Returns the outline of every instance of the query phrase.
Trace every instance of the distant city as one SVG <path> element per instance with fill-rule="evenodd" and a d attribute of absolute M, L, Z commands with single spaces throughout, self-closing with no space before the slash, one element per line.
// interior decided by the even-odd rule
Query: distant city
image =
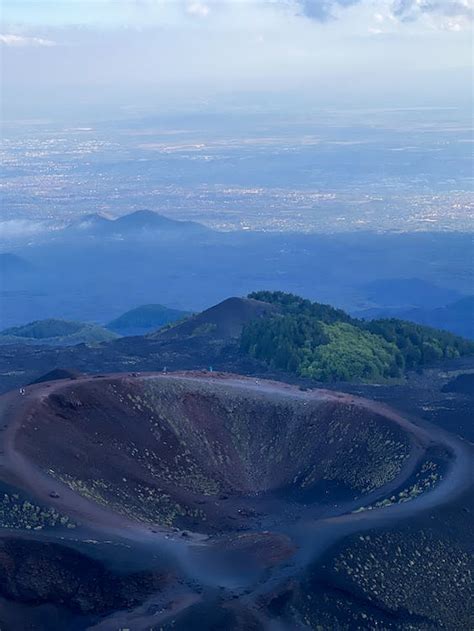
<path fill-rule="evenodd" d="M 115 216 L 146 207 L 177 219 L 193 219 L 219 230 L 256 230 L 313 232 L 370 231 L 471 231 L 474 227 L 471 162 L 472 138 L 469 120 L 461 111 L 442 109 L 429 111 L 407 110 L 398 114 L 379 112 L 336 114 L 327 112 L 290 120 L 267 120 L 251 114 L 234 130 L 231 119 L 215 122 L 210 116 L 178 116 L 173 125 L 159 117 L 63 128 L 46 121 L 27 121 L 23 124 L 6 124 L 2 154 L 4 168 L 1 183 L 4 221 L 48 219 L 63 225 L 85 213 L 102 212 Z"/>

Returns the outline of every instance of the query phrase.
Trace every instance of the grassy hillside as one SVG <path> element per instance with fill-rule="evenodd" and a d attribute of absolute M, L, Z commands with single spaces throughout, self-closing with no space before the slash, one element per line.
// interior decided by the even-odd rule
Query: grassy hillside
<path fill-rule="evenodd" d="M 108 329 L 122 335 L 141 335 L 153 331 L 170 323 L 180 320 L 190 314 L 188 312 L 169 308 L 159 304 L 149 304 L 138 307 L 127 312 L 118 317 L 107 324 Z"/>
<path fill-rule="evenodd" d="M 63 346 L 84 343 L 95 343 L 113 340 L 117 338 L 117 334 L 97 325 L 73 321 L 54 319 L 47 319 L 32 322 L 26 325 L 17 327 L 11 327 L 0 332 L 0 345 L 11 344 L 37 344 Z"/>
<path fill-rule="evenodd" d="M 241 338 L 241 348 L 243 352 L 266 362 L 269 366 L 322 381 L 372 381 L 400 377 L 409 369 L 418 369 L 436 360 L 474 354 L 474 343 L 447 332 L 400 320 L 392 319 L 367 322 L 354 319 L 341 310 L 280 292 L 257 292 L 249 296 L 255 299 L 269 302 L 279 307 L 279 312 L 264 318 L 250 322 L 244 328 Z"/>

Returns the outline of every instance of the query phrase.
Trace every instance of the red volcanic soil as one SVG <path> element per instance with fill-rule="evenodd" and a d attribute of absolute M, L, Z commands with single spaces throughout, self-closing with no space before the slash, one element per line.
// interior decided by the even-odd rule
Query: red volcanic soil
<path fill-rule="evenodd" d="M 166 330 L 160 330 L 148 337 L 171 338 L 176 336 L 183 337 L 198 335 L 209 335 L 213 337 L 226 339 L 239 337 L 245 324 L 256 319 L 278 311 L 278 307 L 269 303 L 252 299 L 233 297 L 226 300 Z"/>
<path fill-rule="evenodd" d="M 34 493 L 40 479 L 56 490 L 69 510 L 77 511 L 78 498 L 129 521 L 152 526 L 173 526 L 207 532 L 234 529 L 254 515 L 255 509 L 246 505 L 289 497 L 312 503 L 323 501 L 329 492 L 343 501 L 374 494 L 412 472 L 414 464 L 428 439 L 424 432 L 380 406 L 323 390 L 306 393 L 281 384 L 241 378 L 180 374 L 170 375 L 151 374 L 137 377 L 119 376 L 79 379 L 29 388 L 8 437 L 6 457 L 10 467 Z M 34 468 L 41 476 L 32 475 Z"/>

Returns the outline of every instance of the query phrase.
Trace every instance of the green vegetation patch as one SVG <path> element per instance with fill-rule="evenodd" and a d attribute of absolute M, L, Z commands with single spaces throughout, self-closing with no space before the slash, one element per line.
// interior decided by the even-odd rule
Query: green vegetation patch
<path fill-rule="evenodd" d="M 118 337 L 116 334 L 100 326 L 93 324 L 71 321 L 51 319 L 35 321 L 23 326 L 9 328 L 0 332 L 0 344 L 33 344 L 56 345 L 60 346 L 65 345 L 72 345 L 82 343 L 98 343 L 112 340 Z"/>
<path fill-rule="evenodd" d="M 354 319 L 341 310 L 281 292 L 255 292 L 248 297 L 275 304 L 279 307 L 278 313 L 254 320 L 245 326 L 241 338 L 241 351 L 264 362 L 272 368 L 325 382 L 344 381 L 370 382 L 402 377 L 406 369 L 417 369 L 436 360 L 474 354 L 474 343 L 449 333 L 420 325 L 395 319 L 367 322 Z"/>
<path fill-rule="evenodd" d="M 114 483 L 103 479 L 79 479 L 65 473 L 57 473 L 55 476 L 75 492 L 86 498 L 114 511 L 133 521 L 149 525 L 158 525 L 170 527 L 176 524 L 179 519 L 197 520 L 201 522 L 207 520 L 204 512 L 198 508 L 183 506 L 162 489 L 145 483 L 135 482 Z"/>
<path fill-rule="evenodd" d="M 75 528 L 76 525 L 68 516 L 60 514 L 55 508 L 49 507 L 41 506 L 31 501 L 16 490 L 12 491 L 6 489 L 0 495 L 0 528 L 6 529 L 23 530 L 40 530 L 60 527 L 65 528 Z"/>
<path fill-rule="evenodd" d="M 357 513 L 378 508 L 385 508 L 395 504 L 399 504 L 411 501 L 422 494 L 431 490 L 437 485 L 442 478 L 438 463 L 427 460 L 423 464 L 417 473 L 412 484 L 388 497 L 382 500 L 377 501 L 372 505 L 366 506 L 362 506 L 352 512 Z"/>
<path fill-rule="evenodd" d="M 448 332 L 436 329 L 406 321 L 395 319 L 382 319 L 364 323 L 366 330 L 382 337 L 387 341 L 395 345 L 403 355 L 404 365 L 407 369 L 417 368 L 426 364 L 443 358 L 450 359 L 474 354 L 474 342 L 465 339 Z"/>
<path fill-rule="evenodd" d="M 300 367 L 300 374 L 322 381 L 351 380 L 367 381 L 400 376 L 403 363 L 402 355 L 394 344 L 386 342 L 383 338 L 346 323 L 336 323 L 332 325 L 321 325 L 329 341 L 315 348 L 314 352 Z"/>

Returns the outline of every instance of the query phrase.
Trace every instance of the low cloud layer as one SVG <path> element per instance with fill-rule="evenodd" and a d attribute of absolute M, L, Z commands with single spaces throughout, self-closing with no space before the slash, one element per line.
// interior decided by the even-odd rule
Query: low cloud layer
<path fill-rule="evenodd" d="M 11 220 L 0 221 L 0 245 L 3 247 L 12 242 L 28 240 L 34 237 L 48 233 L 53 228 L 52 223 L 48 221 L 21 219 L 11 219 Z"/>
<path fill-rule="evenodd" d="M 6 46 L 19 47 L 36 46 L 47 47 L 56 46 L 55 42 L 49 39 L 40 38 L 40 37 L 25 36 L 14 34 L 0 34 L 0 43 Z"/>

